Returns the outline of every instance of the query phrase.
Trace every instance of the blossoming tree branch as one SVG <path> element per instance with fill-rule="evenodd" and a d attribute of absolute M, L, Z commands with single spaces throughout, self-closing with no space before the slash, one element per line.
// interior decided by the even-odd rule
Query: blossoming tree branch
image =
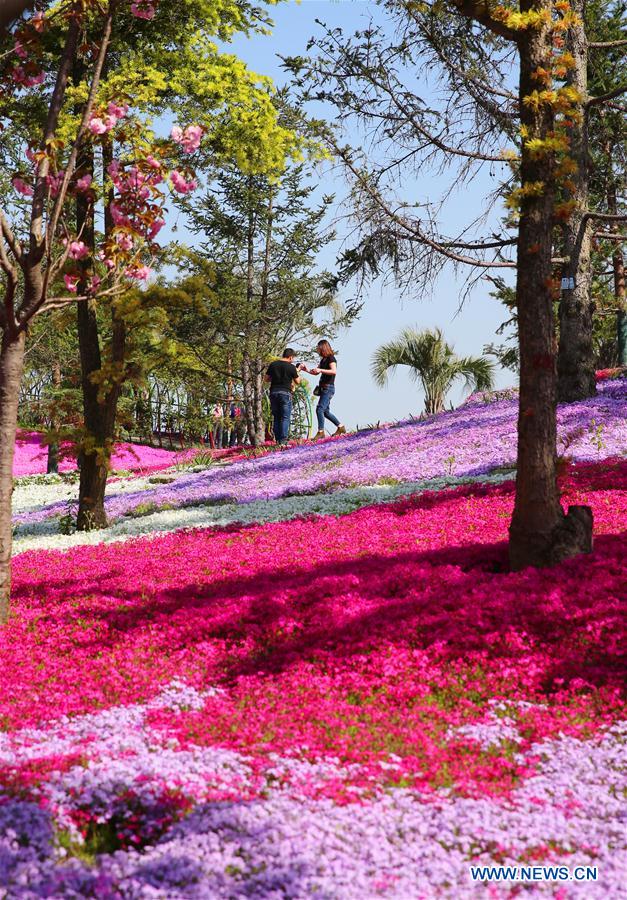
<path fill-rule="evenodd" d="M 250 30 L 264 27 L 258 9 L 244 16 L 233 1 L 187 0 L 182 4 L 166 0 L 112 0 L 108 3 L 68 1 L 60 4 L 34 3 L 31 13 L 14 21 L 4 36 L 0 70 L 3 127 L 8 135 L 15 169 L 10 175 L 11 187 L 0 209 L 0 262 L 4 293 L 0 313 L 2 340 L 0 355 L 0 619 L 6 619 L 10 592 L 12 466 L 18 401 L 28 326 L 36 316 L 69 303 L 77 304 L 83 383 L 86 395 L 81 494 L 97 527 L 97 499 L 102 503 L 113 434 L 117 398 L 124 373 L 124 323 L 120 308 L 126 287 L 149 279 L 169 193 L 184 195 L 194 190 L 197 183 L 191 160 L 205 142 L 207 155 L 233 159 L 243 166 L 273 169 L 285 151 L 288 132 L 277 128 L 267 80 L 262 82 L 232 55 L 220 53 L 209 35 L 227 38 L 237 29 Z M 110 360 L 102 360 L 95 309 L 105 299 L 113 312 L 114 345 Z M 156 136 L 151 127 L 149 113 L 175 107 L 181 119 L 168 136 Z M 19 108 L 27 103 L 40 114 L 25 124 Z M 105 227 L 96 229 L 98 209 Z"/>

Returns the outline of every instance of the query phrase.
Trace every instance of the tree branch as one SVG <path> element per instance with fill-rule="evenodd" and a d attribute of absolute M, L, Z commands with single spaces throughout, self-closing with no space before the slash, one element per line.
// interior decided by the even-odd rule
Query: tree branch
<path fill-rule="evenodd" d="M 617 241 L 619 242 L 627 240 L 627 234 L 619 234 L 615 232 L 594 232 L 594 237 L 599 238 L 604 240 Z"/>
<path fill-rule="evenodd" d="M 7 221 L 3 211 L 0 208 L 0 230 L 6 241 L 17 262 L 20 263 L 22 259 L 22 249 L 19 243 L 16 239 Z"/>
<path fill-rule="evenodd" d="M 604 103 L 627 92 L 627 83 L 603 95 L 590 98 L 585 105 L 587 108 Z"/>
<path fill-rule="evenodd" d="M 429 236 L 422 231 L 419 221 L 411 222 L 399 216 L 383 198 L 377 189 L 373 187 L 357 168 L 348 154 L 340 148 L 330 139 L 335 152 L 343 159 L 344 163 L 358 181 L 362 188 L 387 216 L 393 222 L 405 233 L 405 238 L 425 245 L 452 261 L 483 268 L 516 268 L 515 262 L 480 260 L 457 253 L 452 250 L 456 247 L 455 242 L 442 242 Z M 460 249 L 483 249 L 481 245 L 459 244 Z M 495 246 L 504 246 L 500 242 Z"/>
<path fill-rule="evenodd" d="M 587 211 L 582 218 L 582 222 L 591 219 L 597 219 L 601 221 L 612 222 L 618 223 L 627 221 L 627 213 L 623 214 L 601 213 L 603 212 Z"/>
<path fill-rule="evenodd" d="M 477 22 L 494 33 L 512 42 L 517 42 L 519 38 L 518 33 L 493 17 L 488 3 L 483 0 L 449 0 L 452 4 L 461 14 L 470 19 Z"/>
<path fill-rule="evenodd" d="M 604 49 L 624 46 L 627 45 L 627 38 L 614 41 L 600 42 L 589 42 L 588 45 L 589 48 L 598 49 Z"/>

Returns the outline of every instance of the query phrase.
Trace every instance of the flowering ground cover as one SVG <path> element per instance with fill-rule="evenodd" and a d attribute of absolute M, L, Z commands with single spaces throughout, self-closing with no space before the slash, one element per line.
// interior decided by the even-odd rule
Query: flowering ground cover
<path fill-rule="evenodd" d="M 310 445 L 293 447 L 283 452 L 233 463 L 227 467 L 180 475 L 171 483 L 116 495 L 114 485 L 106 503 L 107 514 L 112 520 L 131 513 L 153 512 L 161 508 L 177 508 L 205 503 L 245 503 L 296 495 L 312 494 L 358 485 L 418 481 L 446 476 L 474 477 L 488 473 L 499 467 L 511 469 L 515 463 L 517 402 L 511 399 L 494 402 L 478 402 L 424 421 L 404 423 L 375 431 L 363 432 Z M 597 396 L 586 401 L 565 406 L 559 412 L 560 450 L 577 461 L 602 459 L 627 454 L 627 378 L 603 381 Z M 15 517 L 15 522 L 27 525 L 65 514 L 64 503 L 53 503 Z"/>
<path fill-rule="evenodd" d="M 160 448 L 156 448 L 144 445 L 124 443 L 115 444 L 111 462 L 113 470 L 141 471 L 145 472 L 156 471 L 171 466 L 181 458 L 179 453 Z M 42 444 L 42 435 L 37 432 L 19 431 L 16 441 L 14 463 L 14 478 L 45 473 L 47 461 L 47 447 Z M 76 469 L 76 459 L 66 457 L 59 461 L 59 471 L 68 472 Z"/>
<path fill-rule="evenodd" d="M 524 895 L 620 898 L 627 875 L 625 855 L 624 705 L 627 461 L 575 465 L 564 477 L 565 503 L 591 503 L 595 517 L 595 552 L 546 571 L 507 572 L 505 544 L 513 500 L 513 484 L 467 485 L 359 509 L 347 515 L 193 531 L 60 552 L 24 552 L 15 561 L 15 616 L 0 637 L 0 780 L 6 798 L 0 807 L 0 883 L 9 884 L 9 896 L 399 898 L 514 896 L 515 887 L 480 888 L 468 878 L 469 861 L 542 862 L 598 866 L 598 882 L 536 885 Z"/>

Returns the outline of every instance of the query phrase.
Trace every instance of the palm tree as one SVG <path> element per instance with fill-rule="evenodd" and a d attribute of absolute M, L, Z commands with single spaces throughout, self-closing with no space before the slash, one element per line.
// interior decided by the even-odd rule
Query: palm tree
<path fill-rule="evenodd" d="M 425 394 L 425 412 L 430 415 L 443 411 L 445 399 L 455 380 L 463 378 L 468 389 L 479 390 L 488 390 L 493 387 L 494 375 L 494 364 L 485 357 L 458 357 L 451 346 L 447 344 L 440 329 L 419 331 L 406 327 L 397 338 L 379 347 L 373 357 L 371 370 L 375 382 L 381 387 L 386 385 L 389 370 L 401 366 L 409 367 L 413 378 L 421 383 Z"/>

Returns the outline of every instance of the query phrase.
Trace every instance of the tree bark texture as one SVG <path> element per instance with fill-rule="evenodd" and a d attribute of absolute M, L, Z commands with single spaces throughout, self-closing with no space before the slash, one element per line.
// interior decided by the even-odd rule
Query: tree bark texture
<path fill-rule="evenodd" d="M 25 332 L 12 333 L 7 329 L 2 332 L 2 340 L 0 346 L 0 623 L 5 624 L 8 618 L 10 605 L 12 540 L 11 501 L 13 486 L 13 466 L 16 436 L 19 394 L 23 368 L 25 348 Z"/>
<path fill-rule="evenodd" d="M 515 507 L 510 528 L 509 556 L 512 569 L 518 570 L 528 566 L 547 566 L 580 552 L 591 550 L 592 514 L 589 507 L 572 507 L 566 517 L 561 507 L 556 477 L 556 370 L 552 288 L 552 224 L 554 201 L 551 169 L 546 157 L 533 156 L 523 143 L 521 154 L 521 181 L 523 185 L 544 182 L 542 193 L 522 197 L 517 252 L 517 280 L 516 295 L 520 350 L 520 380 L 517 470 Z M 553 128 L 553 111 L 547 103 L 536 107 L 522 101 L 538 87 L 532 75 L 540 67 L 549 68 L 551 49 L 551 30 L 546 27 L 529 29 L 519 37 L 521 118 L 530 138 L 545 139 Z M 546 0 L 539 4 L 521 3 L 521 10 L 550 6 Z"/>
<path fill-rule="evenodd" d="M 117 380 L 110 384 L 103 395 L 93 377 L 102 369 L 102 351 L 96 309 L 96 299 L 79 302 L 77 316 L 82 382 L 84 425 L 88 443 L 81 455 L 81 471 L 77 520 L 77 529 L 84 530 L 107 527 L 107 520 L 104 505 L 105 494 L 114 437 L 121 382 Z M 114 367 L 123 365 L 126 346 L 126 326 L 111 307 L 112 329 L 110 356 Z M 94 253 L 94 233 L 93 210 L 79 194 L 77 198 L 77 222 L 79 230 L 83 226 L 83 239 Z M 106 198 L 104 222 L 106 235 L 113 227 L 109 205 L 112 195 Z M 104 145 L 103 160 L 105 170 L 112 157 L 112 147 Z M 85 282 L 79 284 L 79 290 L 85 290 L 88 271 L 92 261 L 88 258 L 83 262 Z M 93 158 L 85 157 L 82 161 L 83 167 L 89 170 L 93 169 Z"/>
<path fill-rule="evenodd" d="M 621 245 L 617 242 L 612 256 L 614 291 L 617 304 L 616 325 L 617 353 L 617 365 L 622 366 L 627 366 L 627 301 L 625 277 L 625 268 L 623 251 Z M 611 182 L 608 192 L 608 211 L 613 214 L 617 214 L 618 210 L 616 191 L 616 184 Z M 617 233 L 620 231 L 617 224 L 611 229 Z"/>
<path fill-rule="evenodd" d="M 568 403 L 594 396 L 596 389 L 593 340 L 593 320 L 594 304 L 591 292 L 591 255 L 592 223 L 584 219 L 589 203 L 589 177 L 590 165 L 588 145 L 588 119 L 585 113 L 580 121 L 573 120 L 570 130 L 570 156 L 575 160 L 577 168 L 572 177 L 574 188 L 572 199 L 575 205 L 572 214 L 563 227 L 564 255 L 568 260 L 562 270 L 562 277 L 568 280 L 562 289 L 559 311 L 560 332 L 558 358 L 558 402 Z M 584 102 L 588 99 L 587 80 L 587 41 L 583 23 L 570 27 L 568 47 L 576 63 L 569 72 L 567 83 L 575 88 Z M 585 0 L 572 0 L 572 8 L 583 20 Z"/>
<path fill-rule="evenodd" d="M 57 474 L 59 461 L 59 445 L 56 437 L 48 443 L 47 466 L 47 474 Z M 52 361 L 52 379 L 53 389 L 55 392 L 60 389 L 62 381 L 61 368 L 58 359 Z M 53 396 L 52 403 L 52 411 L 50 419 L 51 429 L 57 433 L 61 423 L 55 408 L 59 400 Z"/>

